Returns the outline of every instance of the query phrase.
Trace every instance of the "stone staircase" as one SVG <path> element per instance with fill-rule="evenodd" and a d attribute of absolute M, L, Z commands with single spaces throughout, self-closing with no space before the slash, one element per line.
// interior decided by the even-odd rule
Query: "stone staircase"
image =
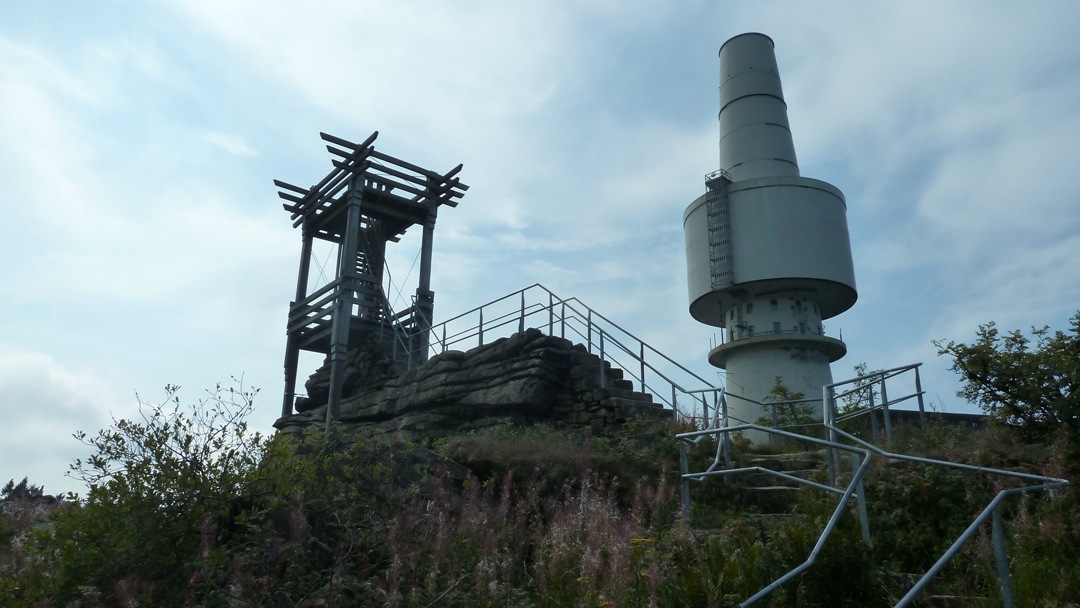
<path fill-rule="evenodd" d="M 550 422 L 557 428 L 610 432 L 631 419 L 666 420 L 673 414 L 649 394 L 633 390 L 633 383 L 622 370 L 592 353 L 584 346 L 531 328 L 465 351 L 445 351 L 404 372 L 390 365 L 385 352 L 361 349 L 347 357 L 345 391 L 341 404 L 339 421 L 346 435 L 356 440 L 391 433 L 408 440 L 432 439 L 506 424 L 525 425 Z M 308 427 L 325 425 L 326 401 L 310 399 L 300 412 L 280 418 L 274 426 L 285 433 L 301 433 Z M 308 393 L 326 395 L 327 364 L 308 380 Z M 379 343 L 370 343 L 367 349 L 379 349 Z"/>
<path fill-rule="evenodd" d="M 794 481 L 777 476 L 764 471 L 768 470 L 775 471 L 803 479 L 823 482 L 825 478 L 825 451 L 819 450 L 772 454 L 750 455 L 739 467 L 756 467 L 765 470 L 742 474 L 732 480 L 736 488 L 734 499 L 738 504 L 762 514 L 780 514 L 790 512 L 800 491 L 816 491 Z"/>
<path fill-rule="evenodd" d="M 570 376 L 577 399 L 561 399 L 556 403 L 555 412 L 567 421 L 567 426 L 588 426 L 594 431 L 600 432 L 610 426 L 615 426 L 634 418 L 661 420 L 670 418 L 673 414 L 660 404 L 655 403 L 652 394 L 635 390 L 633 380 L 627 378 L 624 370 L 588 351 L 580 343 L 572 349 Z M 601 385 L 600 365 L 603 365 L 603 384 Z"/>

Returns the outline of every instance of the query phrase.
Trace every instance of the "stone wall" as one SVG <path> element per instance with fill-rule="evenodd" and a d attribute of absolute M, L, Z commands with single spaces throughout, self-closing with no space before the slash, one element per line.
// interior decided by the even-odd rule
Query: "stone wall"
<path fill-rule="evenodd" d="M 631 381 L 622 379 L 622 371 L 565 339 L 546 335 L 533 328 L 466 351 L 450 351 L 434 356 L 424 364 L 404 372 L 377 344 L 369 344 L 349 356 L 340 420 L 347 436 L 367 437 L 394 432 L 409 440 L 434 438 L 506 424 L 550 423 L 559 428 L 587 429 L 600 434 L 636 417 L 658 420 L 670 418 L 672 412 L 653 402 L 650 395 L 633 390 Z M 308 427 L 324 425 L 329 371 L 325 365 L 307 381 L 308 399 L 298 400 L 298 413 L 279 419 L 274 426 L 284 433 L 300 433 Z M 604 368 L 605 382 L 601 387 L 601 364 Z"/>

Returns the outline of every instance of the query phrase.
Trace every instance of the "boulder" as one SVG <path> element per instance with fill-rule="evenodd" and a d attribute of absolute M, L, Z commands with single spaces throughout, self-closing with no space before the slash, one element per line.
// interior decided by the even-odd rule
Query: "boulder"
<path fill-rule="evenodd" d="M 508 424 L 520 425 L 547 422 L 559 427 L 588 428 L 597 433 L 636 417 L 667 419 L 672 413 L 652 401 L 651 395 L 627 389 L 621 373 L 582 346 L 533 328 L 465 351 L 447 351 L 410 370 L 403 370 L 379 344 L 367 344 L 348 355 L 339 422 L 345 435 L 356 439 L 391 433 L 408 440 L 428 439 Z M 329 366 L 324 364 L 306 383 L 310 396 L 297 402 L 298 413 L 279 419 L 274 426 L 284 433 L 300 433 L 307 428 L 324 424 L 329 383 Z M 605 366 L 605 386 L 601 386 L 601 366 Z"/>

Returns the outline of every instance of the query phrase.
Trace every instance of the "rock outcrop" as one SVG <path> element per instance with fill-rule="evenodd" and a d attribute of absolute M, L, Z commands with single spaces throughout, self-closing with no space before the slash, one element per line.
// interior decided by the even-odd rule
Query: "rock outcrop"
<path fill-rule="evenodd" d="M 599 434 L 632 418 L 667 419 L 672 413 L 652 401 L 651 395 L 634 391 L 631 381 L 622 379 L 622 371 L 570 341 L 530 329 L 466 351 L 448 351 L 432 357 L 424 364 L 406 372 L 393 365 L 369 343 L 366 353 L 351 354 L 340 418 L 346 437 L 360 438 L 392 433 L 409 440 L 435 438 L 506 424 L 551 423 L 557 427 L 586 429 Z M 306 428 L 322 425 L 326 415 L 326 404 L 317 405 L 328 376 L 323 368 L 308 381 L 309 400 L 298 402 L 299 413 L 281 418 L 274 425 L 284 433 L 301 433 Z"/>

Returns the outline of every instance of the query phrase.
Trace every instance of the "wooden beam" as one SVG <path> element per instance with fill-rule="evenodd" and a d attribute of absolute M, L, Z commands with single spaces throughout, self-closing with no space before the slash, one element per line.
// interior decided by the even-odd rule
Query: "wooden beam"
<path fill-rule="evenodd" d="M 435 172 L 407 162 L 377 151 L 373 149 L 371 156 L 410 170 L 432 178 L 441 178 L 442 176 Z"/>
<path fill-rule="evenodd" d="M 277 179 L 273 179 L 274 183 L 277 187 L 289 190 L 302 195 L 305 195 L 309 194 L 310 190 L 299 187 Z"/>
<path fill-rule="evenodd" d="M 384 165 L 372 162 L 370 166 L 374 169 L 409 181 L 416 184 L 425 186 L 429 183 L 428 179 L 423 177 L 409 174 Z"/>
<path fill-rule="evenodd" d="M 461 171 L 464 165 L 459 163 L 457 166 L 445 174 L 446 175 L 441 176 L 444 182 L 448 180 L 455 175 Z"/>
<path fill-rule="evenodd" d="M 378 136 L 379 132 L 376 130 L 361 144 L 357 145 L 342 138 L 331 135 L 324 132 L 320 132 L 320 135 L 323 140 L 342 146 L 350 147 L 356 149 L 366 148 L 372 144 Z"/>

